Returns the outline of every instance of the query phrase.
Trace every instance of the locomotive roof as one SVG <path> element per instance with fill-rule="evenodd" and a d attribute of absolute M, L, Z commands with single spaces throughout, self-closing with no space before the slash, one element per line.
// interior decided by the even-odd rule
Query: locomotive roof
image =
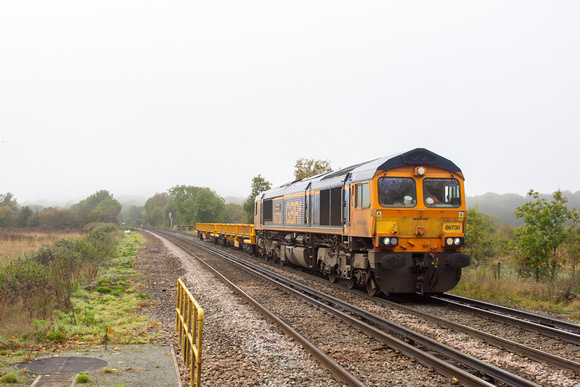
<path fill-rule="evenodd" d="M 432 165 L 447 169 L 453 172 L 462 172 L 460 168 L 453 162 L 435 153 L 424 148 L 415 148 L 415 149 L 405 152 L 373 160 L 367 163 L 362 164 L 352 172 L 355 173 L 359 173 L 364 171 L 371 170 L 374 172 L 378 170 L 386 170 L 405 165 Z"/>
<path fill-rule="evenodd" d="M 320 175 L 322 180 L 331 179 L 337 177 L 346 175 L 348 173 L 355 174 L 359 174 L 372 171 L 373 175 L 377 170 L 386 170 L 405 165 L 432 165 L 444 168 L 454 172 L 461 172 L 461 169 L 453 162 L 435 153 L 424 148 L 417 148 L 410 151 L 387 156 L 351 166 L 340 170 L 330 172 L 324 175 Z"/>
<path fill-rule="evenodd" d="M 453 172 L 462 173 L 461 169 L 453 162 L 435 153 L 424 148 L 416 148 L 412 150 L 372 160 L 335 171 L 332 171 L 288 183 L 268 191 L 266 195 L 260 194 L 259 196 L 264 198 L 276 196 L 285 193 L 289 193 L 301 191 L 309 184 L 315 184 L 319 189 L 323 186 L 335 186 L 338 181 L 344 181 L 349 173 L 352 181 L 359 181 L 371 179 L 377 170 L 386 170 L 405 165 L 432 165 L 447 169 Z"/>

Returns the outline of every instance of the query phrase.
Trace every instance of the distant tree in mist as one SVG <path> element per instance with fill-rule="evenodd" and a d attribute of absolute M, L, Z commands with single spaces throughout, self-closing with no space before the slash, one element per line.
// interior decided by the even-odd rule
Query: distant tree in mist
<path fill-rule="evenodd" d="M 162 193 L 157 193 L 152 197 L 148 199 L 145 205 L 144 212 L 144 218 L 143 220 L 147 225 L 155 227 L 161 227 L 168 226 L 170 221 L 168 216 L 169 212 L 167 208 L 172 207 L 172 200 L 170 196 L 166 191 Z"/>
<path fill-rule="evenodd" d="M 91 223 L 97 222 L 110 223 L 116 223 L 118 215 L 122 208 L 122 205 L 106 190 L 101 190 L 74 205 L 71 208 L 76 215 L 81 226 Z"/>

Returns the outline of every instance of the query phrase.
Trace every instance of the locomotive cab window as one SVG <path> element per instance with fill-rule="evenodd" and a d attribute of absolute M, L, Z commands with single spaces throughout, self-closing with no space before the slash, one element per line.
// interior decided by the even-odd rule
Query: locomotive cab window
<path fill-rule="evenodd" d="M 427 178 L 423 180 L 423 199 L 426 206 L 431 207 L 459 207 L 461 204 L 461 195 L 460 184 L 458 180 L 453 178 Z"/>
<path fill-rule="evenodd" d="M 415 180 L 411 178 L 393 177 L 382 177 L 378 179 L 378 192 L 379 204 L 384 207 L 415 207 L 417 197 Z"/>
<path fill-rule="evenodd" d="M 366 183 L 356 184 L 355 189 L 355 208 L 370 208 L 370 197 L 369 182 Z"/>

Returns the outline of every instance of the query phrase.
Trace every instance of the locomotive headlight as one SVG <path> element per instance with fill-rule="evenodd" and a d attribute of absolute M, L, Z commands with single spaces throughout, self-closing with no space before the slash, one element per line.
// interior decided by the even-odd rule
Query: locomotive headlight
<path fill-rule="evenodd" d="M 415 175 L 418 176 L 424 176 L 426 172 L 426 168 L 422 166 L 415 168 Z"/>
<path fill-rule="evenodd" d="M 396 237 L 383 237 L 381 241 L 384 246 L 396 246 L 398 243 L 398 238 Z"/>
<path fill-rule="evenodd" d="M 464 239 L 461 237 L 447 237 L 445 240 L 445 245 L 448 246 L 460 247 L 463 246 L 464 242 Z"/>

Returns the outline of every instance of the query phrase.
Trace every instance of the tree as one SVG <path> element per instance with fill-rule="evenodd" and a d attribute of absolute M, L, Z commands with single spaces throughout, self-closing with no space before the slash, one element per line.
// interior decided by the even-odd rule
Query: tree
<path fill-rule="evenodd" d="M 95 222 L 116 223 L 118 215 L 121 210 L 122 206 L 107 190 L 101 190 L 74 205 L 71 208 L 75 213 L 80 223 L 80 226 Z"/>
<path fill-rule="evenodd" d="M 55 208 L 51 207 L 37 211 L 38 219 L 38 224 L 41 228 L 54 229 L 73 229 L 77 226 L 78 222 L 76 215 L 73 210 L 69 209 Z"/>
<path fill-rule="evenodd" d="M 225 219 L 224 218 L 225 223 L 235 224 L 238 223 L 242 223 L 244 220 L 244 215 L 243 206 L 239 204 L 235 203 L 225 203 L 226 208 Z"/>
<path fill-rule="evenodd" d="M 143 206 L 129 205 L 131 206 L 123 206 L 123 207 L 119 215 L 120 224 L 121 223 L 133 226 L 138 226 L 143 224 L 145 212 L 145 207 Z"/>
<path fill-rule="evenodd" d="M 21 208 L 18 212 L 15 217 L 14 224 L 17 227 L 31 227 L 35 226 L 35 214 L 29 206 L 26 206 Z"/>
<path fill-rule="evenodd" d="M 261 193 L 270 189 L 272 184 L 259 175 L 252 179 L 251 188 L 251 194 L 245 200 L 243 204 L 243 211 L 245 215 L 245 222 L 249 224 L 253 224 L 254 214 L 254 202 L 256 197 Z"/>
<path fill-rule="evenodd" d="M 144 222 L 148 225 L 155 227 L 161 227 L 165 225 L 169 225 L 168 213 L 166 211 L 167 207 L 170 205 L 171 199 L 167 191 L 162 193 L 157 193 L 152 197 L 147 200 L 145 207 Z"/>
<path fill-rule="evenodd" d="M 193 222 L 187 224 L 202 223 L 220 223 L 224 221 L 225 213 L 226 213 L 225 200 L 212 190 L 206 187 L 198 189 L 197 195 L 194 202 L 194 215 Z"/>
<path fill-rule="evenodd" d="M 329 160 L 320 160 L 301 158 L 296 161 L 295 166 L 295 180 L 300 180 L 309 177 L 317 175 L 323 173 L 332 171 Z"/>
<path fill-rule="evenodd" d="M 18 204 L 13 194 L 8 192 L 5 194 L 0 194 L 0 226 L 8 227 L 12 225 L 13 219 L 18 210 Z"/>
<path fill-rule="evenodd" d="M 171 196 L 175 210 L 172 215 L 178 225 L 191 225 L 195 223 L 195 201 L 199 188 L 194 186 L 179 185 L 173 187 L 168 190 Z"/>
<path fill-rule="evenodd" d="M 577 234 L 577 227 L 579 219 L 579 215 L 575 208 L 569 209 L 565 206 L 566 200 L 560 189 L 554 193 L 550 202 L 540 197 L 538 192 L 531 190 L 527 193 L 534 201 L 528 202 L 517 208 L 515 213 L 518 218 L 523 218 L 525 223 L 522 227 L 517 228 L 514 235 L 515 239 L 513 245 L 520 254 L 519 263 L 527 266 L 544 268 L 549 269 L 553 278 L 556 270 L 562 265 L 566 252 L 561 248 L 572 241 Z"/>
<path fill-rule="evenodd" d="M 224 199 L 208 187 L 199 187 L 182 185 L 173 187 L 169 190 L 174 208 L 176 223 L 182 225 L 193 225 L 199 222 L 222 222 L 226 212 Z"/>
<path fill-rule="evenodd" d="M 496 229 L 490 217 L 479 212 L 477 206 L 468 209 L 467 214 L 467 222 L 465 236 L 465 245 L 464 252 L 471 256 L 476 265 L 494 256 L 496 252 L 495 248 L 495 241 Z"/>

